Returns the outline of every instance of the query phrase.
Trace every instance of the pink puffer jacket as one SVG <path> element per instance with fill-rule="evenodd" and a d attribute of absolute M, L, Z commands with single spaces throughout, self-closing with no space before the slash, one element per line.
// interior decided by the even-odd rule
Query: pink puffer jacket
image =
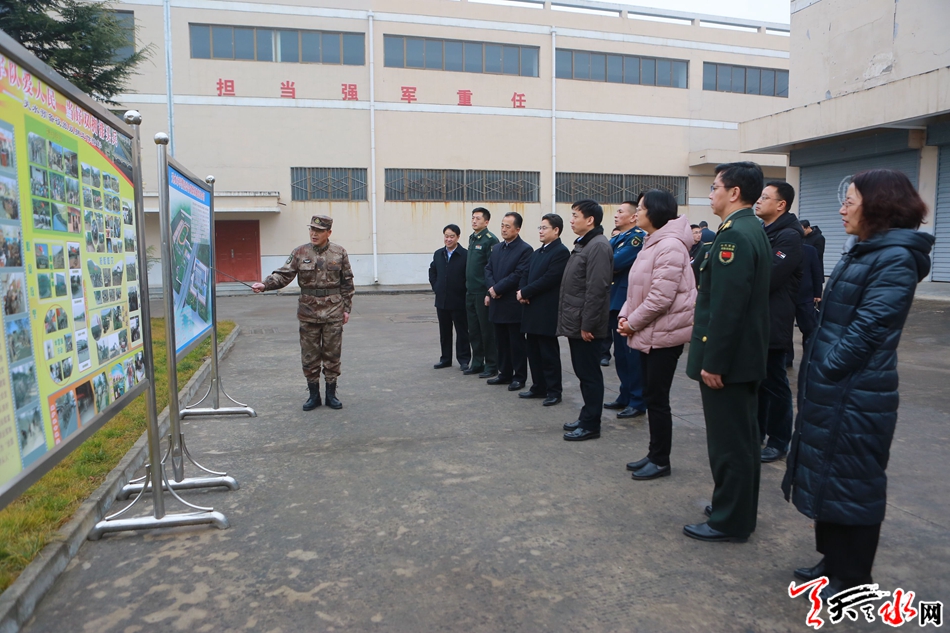
<path fill-rule="evenodd" d="M 670 221 L 645 239 L 643 247 L 630 270 L 627 298 L 619 314 L 636 332 L 628 338 L 628 346 L 648 354 L 650 349 L 674 347 L 689 342 L 692 331 L 697 293 L 694 275 L 690 265 L 689 249 L 693 241 L 689 221 L 684 215 Z"/>

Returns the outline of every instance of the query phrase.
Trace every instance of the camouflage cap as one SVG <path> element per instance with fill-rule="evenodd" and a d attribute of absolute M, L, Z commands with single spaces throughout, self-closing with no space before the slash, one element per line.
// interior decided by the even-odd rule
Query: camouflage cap
<path fill-rule="evenodd" d="M 308 226 L 315 229 L 324 230 L 328 230 L 332 229 L 333 218 L 323 215 L 313 215 L 310 223 Z"/>

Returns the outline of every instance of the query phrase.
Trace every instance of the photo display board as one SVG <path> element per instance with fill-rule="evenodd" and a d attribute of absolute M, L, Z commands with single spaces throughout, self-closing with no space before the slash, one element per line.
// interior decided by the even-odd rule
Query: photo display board
<path fill-rule="evenodd" d="M 30 72 L 5 49 L 0 47 L 0 285 L 3 343 L 0 353 L 0 499 L 31 470 L 48 460 L 57 461 L 91 432 L 142 390 L 133 388 L 145 378 L 140 301 L 139 271 L 131 138 L 108 123 L 106 111 L 80 105 L 81 95 L 72 100 L 46 83 L 47 79 Z"/>
<path fill-rule="evenodd" d="M 212 332 L 214 318 L 211 297 L 212 248 L 211 243 L 213 228 L 211 213 L 211 191 L 207 184 L 186 172 L 183 168 L 170 164 L 168 168 L 170 231 L 173 273 L 172 285 L 175 311 L 175 338 L 177 359 L 180 359 Z"/>

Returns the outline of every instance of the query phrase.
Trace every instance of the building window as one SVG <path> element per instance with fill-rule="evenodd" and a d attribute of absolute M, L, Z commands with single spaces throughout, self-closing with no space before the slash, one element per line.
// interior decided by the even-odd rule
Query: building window
<path fill-rule="evenodd" d="M 292 201 L 321 200 L 340 200 L 363 201 L 367 200 L 367 169 L 361 168 L 318 168 L 291 167 Z"/>
<path fill-rule="evenodd" d="M 788 98 L 788 70 L 748 67 L 704 62 L 703 90 L 772 96 Z"/>
<path fill-rule="evenodd" d="M 117 49 L 112 60 L 117 63 L 125 61 L 135 53 L 135 32 L 134 13 L 131 11 L 113 11 L 112 14 L 126 38 L 128 44 Z"/>
<path fill-rule="evenodd" d="M 556 77 L 564 79 L 577 79 L 602 82 L 648 85 L 682 88 L 688 88 L 688 61 L 680 60 L 557 49 L 556 54 Z"/>
<path fill-rule="evenodd" d="M 202 59 L 227 59 L 293 63 L 312 63 L 354 65 L 365 65 L 364 34 L 286 29 L 273 29 L 219 25 L 190 24 L 191 57 Z"/>
<path fill-rule="evenodd" d="M 539 202 L 540 172 L 465 170 L 386 169 L 385 174 L 386 191 L 385 196 L 386 201 L 416 201 L 519 202 Z"/>
<path fill-rule="evenodd" d="M 384 62 L 386 67 L 424 69 L 534 77 L 539 77 L 539 48 L 506 44 L 435 39 L 429 38 L 384 35 Z"/>
<path fill-rule="evenodd" d="M 670 192 L 676 200 L 677 204 L 686 205 L 688 198 L 687 177 L 673 176 L 632 175 L 585 173 L 567 173 L 557 172 L 556 177 L 556 202 L 561 203 L 570 203 L 583 199 L 592 199 L 602 204 L 619 204 L 625 201 L 635 201 L 639 193 L 652 189 L 658 189 Z"/>

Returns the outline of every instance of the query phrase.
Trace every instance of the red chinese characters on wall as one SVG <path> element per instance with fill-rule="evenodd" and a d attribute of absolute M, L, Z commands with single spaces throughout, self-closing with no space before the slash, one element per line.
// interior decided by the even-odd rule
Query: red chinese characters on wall
<path fill-rule="evenodd" d="M 526 101 L 526 97 L 524 93 L 520 93 L 514 92 L 511 101 L 514 108 L 525 108 Z"/>
<path fill-rule="evenodd" d="M 402 93 L 401 100 L 410 103 L 417 101 L 416 92 L 417 88 L 409 86 L 402 86 L 401 89 Z"/>
<path fill-rule="evenodd" d="M 471 90 L 460 90 L 457 92 L 458 98 L 458 106 L 472 106 L 472 98 L 473 94 Z"/>
<path fill-rule="evenodd" d="M 231 79 L 223 79 L 219 78 L 217 82 L 217 96 L 235 96 L 235 82 Z"/>
<path fill-rule="evenodd" d="M 353 83 L 341 83 L 342 100 L 347 101 L 359 101 L 358 94 L 357 84 Z"/>
<path fill-rule="evenodd" d="M 280 92 L 280 97 L 285 98 L 296 99 L 296 90 L 294 81 L 285 81 L 281 83 Z"/>

